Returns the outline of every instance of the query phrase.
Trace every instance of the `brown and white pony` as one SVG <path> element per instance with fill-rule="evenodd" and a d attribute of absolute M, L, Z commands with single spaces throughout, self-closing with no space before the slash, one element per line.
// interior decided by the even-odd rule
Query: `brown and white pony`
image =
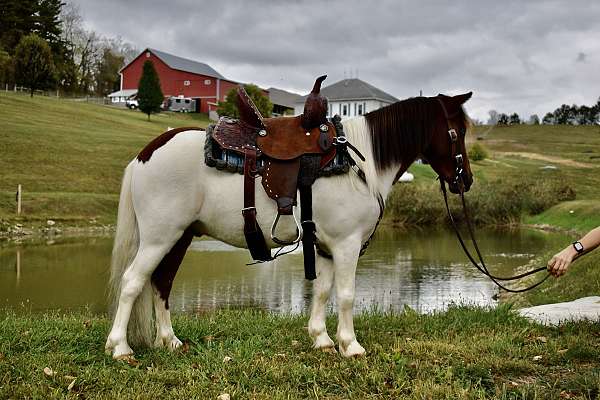
<path fill-rule="evenodd" d="M 155 138 L 125 169 L 120 197 L 117 228 L 112 258 L 110 283 L 116 306 L 113 325 L 106 342 L 106 350 L 116 358 L 133 353 L 127 337 L 135 343 L 175 349 L 182 344 L 174 333 L 170 318 L 168 298 L 174 278 L 188 246 L 195 236 L 207 235 L 237 247 L 245 247 L 241 210 L 243 206 L 243 176 L 207 167 L 203 161 L 205 133 L 199 130 L 182 130 Z M 335 283 L 339 321 L 336 335 L 342 356 L 362 355 L 366 351 L 357 341 L 353 325 L 353 305 L 355 292 L 355 271 L 361 247 L 374 231 L 380 212 L 378 199 L 386 199 L 394 183 L 417 157 L 424 157 L 440 176 L 449 183 L 451 192 L 459 190 L 455 181 L 455 154 L 462 154 L 464 161 L 462 180 L 467 191 L 472 181 L 464 140 L 470 122 L 462 107 L 472 94 L 410 98 L 342 123 L 349 142 L 356 146 L 365 157 L 365 162 L 355 159 L 366 178 L 366 183 L 353 171 L 346 175 L 318 179 L 313 186 L 314 219 L 319 246 L 333 257 L 329 258 L 318 256 L 316 265 L 317 277 L 313 285 L 313 297 L 308 328 L 316 349 L 333 347 L 334 343 L 327 333 L 325 323 L 326 306 Z M 277 212 L 275 205 L 259 187 L 255 192 L 259 224 L 268 226 Z M 291 221 L 281 221 L 282 236 L 295 237 L 295 224 Z M 458 139 L 452 147 L 448 136 L 450 128 L 458 132 Z M 267 238 L 270 247 L 277 246 Z"/>

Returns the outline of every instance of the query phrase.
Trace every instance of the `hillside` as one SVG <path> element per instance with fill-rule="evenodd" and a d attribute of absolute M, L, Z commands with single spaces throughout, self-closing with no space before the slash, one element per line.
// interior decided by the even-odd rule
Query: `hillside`
<path fill-rule="evenodd" d="M 0 219 L 13 219 L 15 214 L 15 194 L 18 183 L 23 185 L 23 221 L 43 221 L 47 218 L 67 220 L 71 223 L 86 222 L 91 218 L 97 218 L 99 223 L 113 223 L 115 217 L 122 170 L 144 145 L 169 127 L 192 126 L 205 127 L 209 122 L 204 114 L 186 114 L 164 113 L 153 116 L 150 123 L 142 112 L 100 105 L 46 97 L 36 97 L 32 99 L 24 95 L 0 92 L 0 119 L 2 126 L 0 133 L 2 148 L 0 159 Z"/>

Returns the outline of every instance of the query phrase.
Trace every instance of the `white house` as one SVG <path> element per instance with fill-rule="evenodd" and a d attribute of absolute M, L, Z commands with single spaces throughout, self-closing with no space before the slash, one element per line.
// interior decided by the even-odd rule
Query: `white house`
<path fill-rule="evenodd" d="M 388 105 L 398 101 L 395 97 L 357 78 L 345 79 L 328 86 L 322 88 L 321 92 L 328 100 L 329 107 L 328 116 L 339 115 L 344 119 L 362 115 L 366 113 Z M 306 96 L 304 96 L 297 101 L 294 111 L 296 116 L 302 114 Z"/>
<path fill-rule="evenodd" d="M 137 94 L 137 89 L 127 89 L 125 90 L 120 90 L 112 93 L 108 95 L 108 96 L 113 104 L 122 104 L 124 105 L 126 101 L 127 100 L 131 97 Z"/>

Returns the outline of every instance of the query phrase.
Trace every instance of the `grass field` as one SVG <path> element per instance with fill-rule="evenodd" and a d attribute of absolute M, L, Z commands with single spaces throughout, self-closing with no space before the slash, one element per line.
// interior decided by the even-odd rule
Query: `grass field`
<path fill-rule="evenodd" d="M 149 123 L 144 113 L 131 110 L 46 97 L 36 97 L 0 92 L 0 120 L 3 124 L 0 134 L 2 149 L 0 160 L 0 218 L 13 219 L 15 214 L 15 193 L 18 184 L 22 184 L 24 193 L 23 202 L 24 222 L 50 218 L 74 224 L 85 223 L 91 218 L 95 218 L 101 223 L 113 223 L 115 219 L 119 188 L 123 169 L 150 140 L 165 131 L 167 127 L 196 126 L 204 127 L 209 123 L 205 115 L 165 113 L 153 116 Z"/>
<path fill-rule="evenodd" d="M 214 399 L 222 393 L 229 393 L 232 399 L 490 399 L 595 399 L 600 392 L 600 324 L 582 323 L 551 328 L 532 324 L 517 316 L 505 306 L 490 310 L 455 307 L 442 314 L 419 315 L 409 310 L 400 315 L 377 313 L 364 314 L 356 319 L 358 338 L 367 349 L 367 356 L 356 359 L 344 359 L 340 355 L 312 350 L 305 327 L 306 316 L 275 316 L 264 312 L 227 310 L 195 317 L 175 317 L 174 330 L 188 343 L 183 351 L 172 354 L 163 350 L 140 350 L 135 362 L 115 362 L 102 351 L 108 324 L 107 318 L 81 314 L 5 315 L 0 320 L 0 398 L 127 398 Z M 334 319 L 328 321 L 329 332 L 335 332 Z"/>

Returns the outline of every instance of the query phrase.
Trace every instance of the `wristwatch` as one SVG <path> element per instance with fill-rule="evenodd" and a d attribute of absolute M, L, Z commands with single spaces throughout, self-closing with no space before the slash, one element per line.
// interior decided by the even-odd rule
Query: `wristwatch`
<path fill-rule="evenodd" d="M 573 247 L 579 255 L 580 254 L 584 252 L 584 248 L 581 242 L 577 241 L 576 241 L 572 243 Z"/>

